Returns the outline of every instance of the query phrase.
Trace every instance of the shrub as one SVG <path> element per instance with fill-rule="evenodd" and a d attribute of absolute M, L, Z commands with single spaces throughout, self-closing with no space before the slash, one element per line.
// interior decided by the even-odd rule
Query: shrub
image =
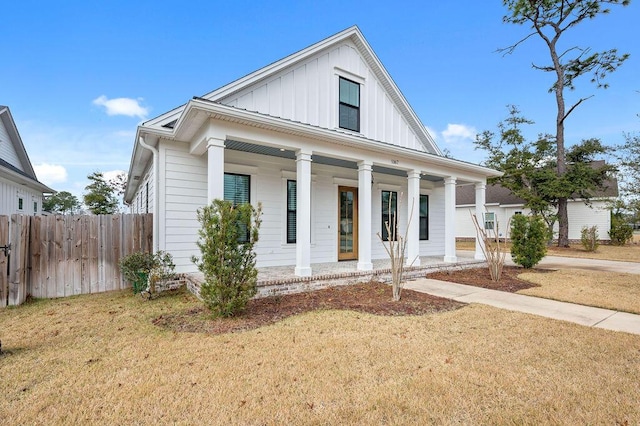
<path fill-rule="evenodd" d="M 584 249 L 589 252 L 595 252 L 599 245 L 598 238 L 597 226 L 590 226 L 592 227 L 583 226 L 581 230 L 581 243 Z"/>
<path fill-rule="evenodd" d="M 132 284 L 134 295 L 148 290 L 150 294 L 155 293 L 155 284 L 158 280 L 171 279 L 174 275 L 174 270 L 175 266 L 171 254 L 159 250 L 157 253 L 139 252 L 135 252 L 120 259 L 119 265 L 124 278 Z"/>
<path fill-rule="evenodd" d="M 618 246 L 624 245 L 630 241 L 633 237 L 633 228 L 622 219 L 612 214 L 611 223 L 611 230 L 609 231 L 609 235 L 611 239 L 611 243 Z"/>
<path fill-rule="evenodd" d="M 546 243 L 548 239 L 548 229 L 542 217 L 538 215 L 529 216 L 521 215 L 516 215 L 512 218 L 511 225 L 511 232 L 510 236 L 512 243 L 511 250 L 512 260 L 525 268 L 531 268 L 540 262 L 545 255 L 547 250 Z"/>
<path fill-rule="evenodd" d="M 201 258 L 193 256 L 192 260 L 204 275 L 204 282 L 201 287 L 200 296 L 215 317 L 220 316 L 227 317 L 236 315 L 245 309 L 247 302 L 257 293 L 257 270 L 255 266 L 255 257 L 254 246 L 257 241 L 260 224 L 261 207 L 254 209 L 249 203 L 235 206 L 230 202 L 221 200 L 213 200 L 212 204 L 199 209 L 198 217 L 201 227 L 197 244 L 201 252 Z"/>

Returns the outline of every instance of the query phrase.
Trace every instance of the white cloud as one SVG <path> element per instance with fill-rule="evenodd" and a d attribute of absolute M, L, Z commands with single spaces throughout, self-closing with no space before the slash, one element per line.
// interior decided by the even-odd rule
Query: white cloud
<path fill-rule="evenodd" d="M 34 169 L 39 180 L 46 185 L 50 186 L 54 184 L 62 183 L 66 182 L 68 177 L 66 168 L 61 165 L 49 164 L 45 163 L 34 165 Z"/>
<path fill-rule="evenodd" d="M 141 119 L 145 119 L 149 112 L 147 108 L 140 105 L 141 98 L 136 99 L 128 98 L 119 98 L 109 99 L 104 95 L 102 95 L 92 101 L 93 105 L 101 106 L 105 108 L 107 114 L 111 116 L 118 115 L 123 115 L 133 117 L 138 117 Z"/>
<path fill-rule="evenodd" d="M 126 175 L 126 172 L 123 170 L 110 170 L 112 171 L 107 171 L 103 172 L 103 175 L 106 181 L 109 181 L 116 178 L 119 175 L 123 173 Z"/>
<path fill-rule="evenodd" d="M 477 130 L 473 127 L 462 124 L 451 124 L 451 123 L 447 125 L 447 129 L 442 132 L 442 136 L 447 144 L 452 144 L 461 143 L 469 141 L 474 141 L 477 134 Z"/>

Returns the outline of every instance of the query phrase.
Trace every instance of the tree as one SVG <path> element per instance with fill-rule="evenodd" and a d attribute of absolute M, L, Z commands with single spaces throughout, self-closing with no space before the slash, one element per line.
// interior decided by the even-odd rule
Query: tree
<path fill-rule="evenodd" d="M 587 139 L 565 151 L 562 160 L 565 164 L 565 172 L 561 175 L 557 175 L 557 161 L 552 137 L 548 135 L 539 135 L 536 141 L 528 142 L 522 134 L 522 126 L 534 123 L 523 117 L 515 106 L 509 106 L 509 117 L 498 124 L 499 138 L 492 131 L 485 131 L 478 135 L 475 142 L 477 148 L 485 150 L 488 154 L 486 165 L 504 172 L 503 176 L 489 181 L 499 183 L 524 201 L 525 207 L 530 208 L 533 214 L 541 214 L 549 229 L 553 229 L 561 199 L 582 199 L 587 205 L 597 190 L 602 189 L 609 173 L 616 169 L 612 166 L 595 160 L 609 151 L 598 139 Z"/>
<path fill-rule="evenodd" d="M 93 214 L 113 214 L 118 212 L 118 201 L 115 195 L 116 189 L 106 181 L 102 172 L 95 172 L 87 176 L 91 183 L 85 187 L 86 192 L 83 196 L 84 203 Z"/>
<path fill-rule="evenodd" d="M 46 198 L 43 202 L 43 210 L 55 214 L 73 214 L 80 210 L 81 205 L 77 197 L 66 191 L 60 191 Z"/>
<path fill-rule="evenodd" d="M 555 80 L 549 91 L 554 93 L 557 107 L 556 122 L 556 132 L 553 140 L 556 150 L 556 174 L 561 178 L 567 171 L 564 130 L 566 119 L 581 103 L 593 96 L 581 97 L 566 109 L 564 94 L 566 89 L 575 90 L 575 80 L 585 75 L 591 75 L 591 82 L 596 84 L 598 88 L 606 88 L 608 84 L 602 83 L 605 77 L 616 70 L 628 58 L 628 54 L 618 55 L 617 50 L 613 49 L 595 53 L 589 48 L 576 46 L 568 47 L 560 47 L 559 43 L 563 35 L 582 22 L 610 12 L 606 5 L 628 5 L 631 0 L 503 0 L 503 5 L 507 7 L 511 13 L 503 17 L 503 22 L 521 25 L 529 25 L 532 31 L 513 45 L 498 50 L 507 54 L 514 52 L 520 44 L 532 37 L 539 36 L 547 47 L 551 60 L 551 64 L 541 65 L 533 64 L 533 68 L 541 71 L 553 73 Z M 559 197 L 558 202 L 558 219 L 559 225 L 558 246 L 568 246 L 568 230 L 567 197 Z"/>

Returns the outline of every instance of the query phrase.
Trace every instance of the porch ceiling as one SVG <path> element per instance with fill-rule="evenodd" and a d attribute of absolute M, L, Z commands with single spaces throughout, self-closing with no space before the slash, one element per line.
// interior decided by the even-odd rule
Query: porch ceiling
<path fill-rule="evenodd" d="M 295 152 L 292 150 L 231 140 L 226 140 L 225 145 L 226 149 L 276 157 L 295 160 L 296 156 Z M 357 162 L 314 154 L 312 157 L 314 163 L 356 170 L 358 169 Z M 374 165 L 372 171 L 376 173 L 406 177 L 407 173 L 406 170 L 392 168 Z M 444 181 L 442 177 L 425 174 L 423 174 L 420 179 L 432 182 L 437 182 Z"/>

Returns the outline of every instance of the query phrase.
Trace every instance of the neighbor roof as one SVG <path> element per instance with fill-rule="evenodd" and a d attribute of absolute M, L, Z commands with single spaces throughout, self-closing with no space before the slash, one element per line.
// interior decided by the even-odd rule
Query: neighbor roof
<path fill-rule="evenodd" d="M 0 158 L 0 171 L 5 171 L 8 175 L 18 179 L 44 193 L 50 193 L 55 191 L 38 181 L 34 170 L 18 131 L 17 127 L 14 121 L 8 106 L 0 105 L 0 119 L 4 125 L 12 145 L 19 159 L 22 170 Z"/>
<path fill-rule="evenodd" d="M 486 189 L 485 200 L 485 204 L 511 205 L 523 205 L 526 201 L 514 195 L 509 189 L 504 187 L 499 184 L 487 184 Z M 456 205 L 475 205 L 475 186 L 470 185 L 460 186 L 456 188 Z M 595 191 L 593 198 L 613 198 L 618 196 L 618 184 L 616 178 L 611 178 L 606 180 L 602 189 Z"/>

